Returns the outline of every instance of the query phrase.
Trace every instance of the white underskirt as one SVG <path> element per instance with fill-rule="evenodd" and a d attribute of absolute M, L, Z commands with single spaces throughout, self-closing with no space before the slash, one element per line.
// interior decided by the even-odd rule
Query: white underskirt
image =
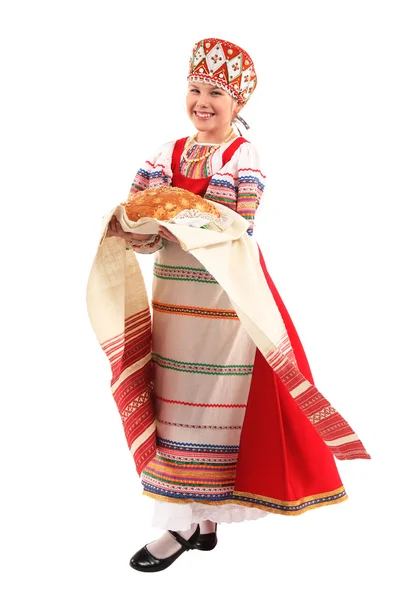
<path fill-rule="evenodd" d="M 250 508 L 235 504 L 229 503 L 222 505 L 209 505 L 196 502 L 185 504 L 154 500 L 154 511 L 152 521 L 152 526 L 165 530 L 184 531 L 190 528 L 193 523 L 199 523 L 205 520 L 209 520 L 218 524 L 223 523 L 241 522 L 247 520 L 255 520 L 267 516 L 267 512 L 257 508 Z"/>

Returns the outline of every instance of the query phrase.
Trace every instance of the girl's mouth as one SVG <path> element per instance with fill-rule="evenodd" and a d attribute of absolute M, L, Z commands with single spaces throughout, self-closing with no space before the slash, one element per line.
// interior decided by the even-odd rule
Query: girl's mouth
<path fill-rule="evenodd" d="M 214 114 L 213 113 L 203 112 L 194 111 L 195 116 L 200 119 L 205 120 L 206 120 L 214 116 Z"/>

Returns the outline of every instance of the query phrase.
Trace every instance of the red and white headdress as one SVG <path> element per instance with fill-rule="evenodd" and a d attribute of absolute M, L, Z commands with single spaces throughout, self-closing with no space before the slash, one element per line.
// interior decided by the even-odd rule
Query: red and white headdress
<path fill-rule="evenodd" d="M 256 87 L 257 79 L 252 59 L 245 51 L 238 46 L 227 41 L 215 38 L 208 38 L 195 43 L 190 63 L 188 81 L 214 84 L 231 94 L 241 105 L 245 104 Z"/>

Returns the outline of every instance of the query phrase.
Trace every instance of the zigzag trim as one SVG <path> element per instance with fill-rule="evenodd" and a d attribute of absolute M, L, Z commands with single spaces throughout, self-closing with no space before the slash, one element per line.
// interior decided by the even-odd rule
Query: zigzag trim
<path fill-rule="evenodd" d="M 239 167 L 238 172 L 243 171 L 250 171 L 258 173 L 265 179 L 266 177 L 260 170 L 249 168 L 240 168 Z"/>
<path fill-rule="evenodd" d="M 158 396 L 157 395 L 156 399 L 162 402 L 177 404 L 194 407 L 222 408 L 245 408 L 248 404 L 222 404 L 196 403 L 180 401 L 176 400 L 168 399 Z"/>

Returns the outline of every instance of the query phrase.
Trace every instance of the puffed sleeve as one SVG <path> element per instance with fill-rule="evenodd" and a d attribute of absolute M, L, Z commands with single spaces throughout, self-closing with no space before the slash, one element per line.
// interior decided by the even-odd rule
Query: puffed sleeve
<path fill-rule="evenodd" d="M 229 162 L 219 171 L 213 175 L 205 198 L 217 201 L 225 205 L 234 210 L 249 222 L 249 226 L 247 233 L 251 236 L 253 233 L 255 215 L 263 195 L 266 177 L 261 170 L 258 152 L 250 142 L 246 142 L 240 145 Z"/>
<path fill-rule="evenodd" d="M 171 185 L 172 178 L 171 163 L 174 142 L 168 142 L 157 149 L 153 156 L 148 159 L 137 172 L 129 190 L 128 199 L 140 191 L 147 189 L 164 185 Z M 146 254 L 150 254 L 155 252 L 163 246 L 163 239 L 158 235 L 153 235 L 143 241 L 134 240 L 129 244 L 133 250 L 139 253 Z"/>
<path fill-rule="evenodd" d="M 238 170 L 237 207 L 237 212 L 247 220 L 251 224 L 247 231 L 251 236 L 254 228 L 254 221 L 256 212 L 261 201 L 265 185 L 266 176 L 261 171 L 259 155 L 251 143 L 246 143 L 241 145 L 239 149 Z"/>

